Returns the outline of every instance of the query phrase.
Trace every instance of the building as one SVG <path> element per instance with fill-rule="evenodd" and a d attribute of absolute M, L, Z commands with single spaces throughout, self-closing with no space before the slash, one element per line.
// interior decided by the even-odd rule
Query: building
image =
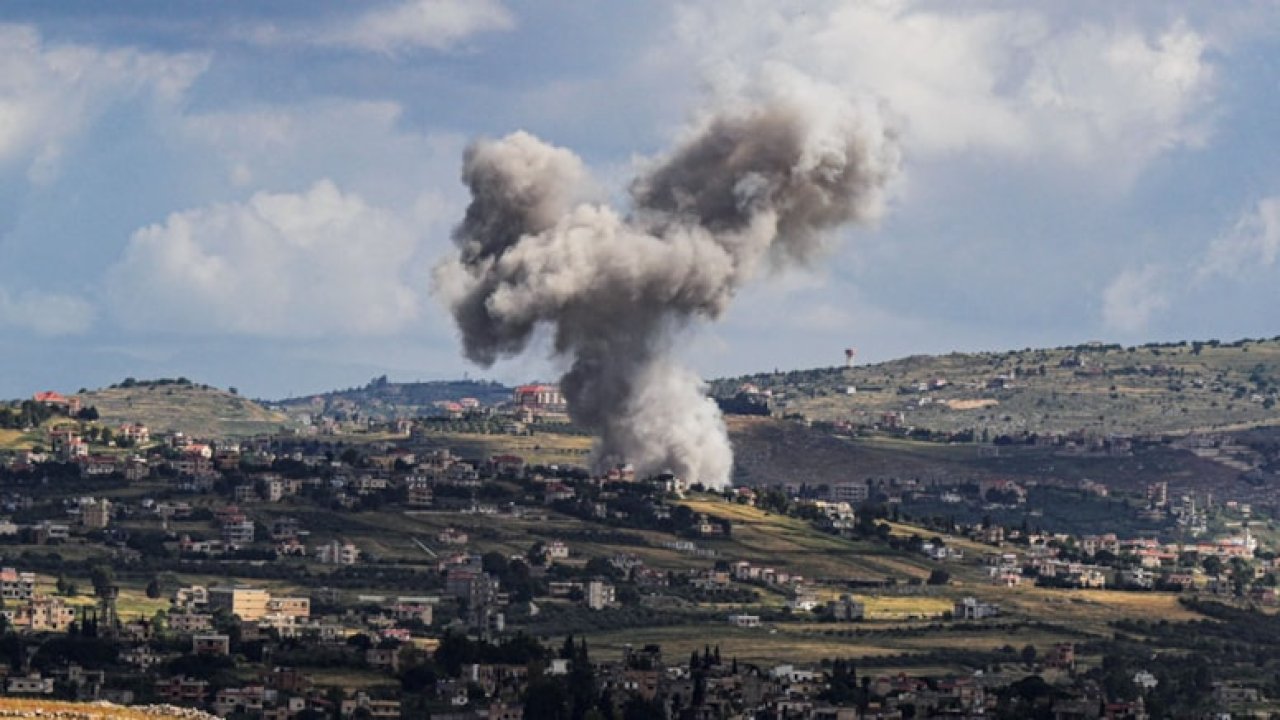
<path fill-rule="evenodd" d="M 1044 659 L 1044 663 L 1047 667 L 1069 671 L 1073 671 L 1076 666 L 1075 647 L 1074 643 L 1068 642 L 1055 644 L 1046 654 Z"/>
<path fill-rule="evenodd" d="M 166 618 L 167 626 L 171 631 L 182 634 L 193 634 L 207 631 L 212 628 L 212 616 L 208 614 L 185 611 L 183 612 L 170 612 Z"/>
<path fill-rule="evenodd" d="M 7 694 L 12 695 L 48 695 L 54 692 L 54 678 L 43 678 L 38 672 L 27 676 L 12 677 L 8 678 L 5 687 Z"/>
<path fill-rule="evenodd" d="M 199 585 L 193 585 L 179 588 L 175 593 L 171 601 L 176 607 L 183 608 L 188 610 L 207 607 L 209 600 L 209 591 L 205 586 Z"/>
<path fill-rule="evenodd" d="M 65 632 L 76 619 L 75 609 L 67 605 L 62 598 L 37 595 L 31 599 L 0 610 L 0 614 L 5 618 L 9 627 L 19 631 L 42 632 Z"/>
<path fill-rule="evenodd" d="M 296 618 L 310 618 L 310 597 L 281 597 L 269 599 L 267 605 L 268 612 Z"/>
<path fill-rule="evenodd" d="M 238 617 L 243 621 L 257 621 L 268 613 L 268 605 L 271 599 L 269 592 L 263 589 L 242 586 L 232 587 L 215 587 L 208 590 L 209 605 L 212 610 L 222 609 Z"/>
<path fill-rule="evenodd" d="M 0 572 L 0 596 L 6 601 L 28 601 L 34 598 L 36 585 L 36 574 L 29 572 L 19 572 L 13 568 L 2 568 Z"/>
<path fill-rule="evenodd" d="M 760 627 L 761 623 L 761 618 L 757 615 L 736 614 L 738 615 L 731 615 L 727 618 L 730 624 L 741 628 L 753 628 Z"/>
<path fill-rule="evenodd" d="M 550 560 L 567 560 L 570 555 L 569 547 L 563 541 L 555 540 L 546 545 L 546 557 Z"/>
<path fill-rule="evenodd" d="M 869 489 L 866 483 L 856 482 L 844 482 L 834 484 L 829 487 L 829 497 L 834 502 L 844 502 L 852 504 L 865 502 L 869 496 Z"/>
<path fill-rule="evenodd" d="M 466 545 L 469 540 L 467 533 L 454 528 L 446 528 L 438 533 L 436 537 L 438 543 L 445 545 Z"/>
<path fill-rule="evenodd" d="M 953 618 L 963 620 L 979 620 L 999 616 L 999 605 L 983 602 L 973 597 L 966 597 L 954 604 Z"/>
<path fill-rule="evenodd" d="M 80 398 L 73 396 L 69 398 L 55 391 L 44 391 L 33 394 L 33 401 L 48 407 L 62 409 L 67 415 L 75 415 L 79 413 L 82 407 Z"/>
<path fill-rule="evenodd" d="M 865 604 L 849 595 L 842 595 L 838 600 L 828 601 L 827 606 L 827 614 L 837 621 L 855 621 L 865 619 Z"/>
<path fill-rule="evenodd" d="M 65 542 L 70 538 L 70 528 L 67 524 L 55 523 L 46 520 L 33 527 L 33 533 L 35 544 L 40 545 Z"/>
<path fill-rule="evenodd" d="M 422 476 L 411 476 L 405 480 L 407 494 L 406 501 L 408 505 L 415 507 L 428 507 L 432 505 L 434 500 L 434 494 L 430 479 Z"/>
<path fill-rule="evenodd" d="M 146 425 L 138 424 L 126 424 L 119 426 L 117 435 L 128 442 L 136 445 L 140 445 L 148 443 L 150 439 L 149 430 Z"/>
<path fill-rule="evenodd" d="M 325 564 L 344 565 L 353 565 L 360 559 L 360 549 L 352 543 L 336 540 L 315 547 L 315 554 L 318 561 Z"/>
<path fill-rule="evenodd" d="M 513 402 L 518 408 L 528 410 L 534 413 L 563 413 L 567 411 L 567 403 L 558 385 L 542 384 L 530 384 L 517 387 L 514 393 Z"/>
<path fill-rule="evenodd" d="M 92 530 L 100 530 L 108 527 L 111 519 L 111 503 L 106 497 L 84 505 L 81 512 L 81 521 L 84 528 Z"/>
<path fill-rule="evenodd" d="M 355 716 L 358 710 L 363 710 L 365 715 L 376 720 L 398 720 L 401 716 L 401 701 L 392 699 L 377 699 L 360 690 L 354 697 L 342 700 L 340 707 L 340 715 L 345 718 Z"/>
<path fill-rule="evenodd" d="M 227 546 L 240 547 L 253 544 L 255 537 L 255 527 L 252 520 L 245 519 L 225 523 L 222 527 L 222 539 Z"/>
<path fill-rule="evenodd" d="M 197 634 L 192 637 L 192 654 L 197 655 L 225 656 L 230 654 L 230 639 L 228 635 L 222 634 Z"/>
<path fill-rule="evenodd" d="M 208 693 L 208 681 L 186 677 L 180 677 L 176 676 L 156 681 L 155 688 L 156 694 L 170 703 L 191 705 L 203 703 Z"/>
<path fill-rule="evenodd" d="M 592 610 L 602 610 L 616 603 L 616 589 L 612 584 L 599 580 L 591 580 L 587 585 L 585 597 L 588 608 Z"/>

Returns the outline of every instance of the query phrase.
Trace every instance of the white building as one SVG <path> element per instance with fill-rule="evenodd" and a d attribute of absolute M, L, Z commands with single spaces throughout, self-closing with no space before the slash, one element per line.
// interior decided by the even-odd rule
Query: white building
<path fill-rule="evenodd" d="M 954 619 L 973 620 L 979 620 L 999 616 L 999 605 L 983 602 L 973 597 L 967 597 L 955 603 L 953 615 Z"/>
<path fill-rule="evenodd" d="M 358 562 L 361 553 L 358 547 L 351 543 L 335 540 L 316 547 L 315 552 L 318 561 L 325 564 L 346 565 L 353 565 Z"/>
<path fill-rule="evenodd" d="M 616 592 L 615 588 L 612 584 L 599 580 L 592 580 L 587 584 L 586 599 L 588 608 L 592 610 L 601 610 L 607 607 L 614 605 L 616 601 Z"/>

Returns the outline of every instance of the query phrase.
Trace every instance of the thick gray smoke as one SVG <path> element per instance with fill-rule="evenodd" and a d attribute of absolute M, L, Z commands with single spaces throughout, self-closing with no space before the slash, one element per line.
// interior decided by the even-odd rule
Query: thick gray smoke
<path fill-rule="evenodd" d="M 806 84 L 771 94 L 765 101 L 712 114 L 669 155 L 653 163 L 631 186 L 632 208 L 625 216 L 606 206 L 581 201 L 588 189 L 584 167 L 576 156 L 521 131 L 500 140 L 476 142 L 465 154 L 463 177 L 474 198 L 454 236 L 460 250 L 436 269 L 436 286 L 460 328 L 467 358 L 487 366 L 501 356 L 521 353 L 539 327 L 549 328 L 555 353 L 570 363 L 561 383 L 574 421 L 599 432 L 598 463 L 631 462 L 639 474 L 671 470 L 684 479 L 719 487 L 728 483 L 733 457 L 721 416 L 698 377 L 672 360 L 672 346 L 678 330 L 699 319 L 715 320 L 724 312 L 738 289 L 765 265 L 803 263 L 820 252 L 827 232 L 842 224 L 875 221 L 883 208 L 885 186 L 898 170 L 899 157 L 894 135 L 875 112 L 857 108 L 833 94 Z"/>

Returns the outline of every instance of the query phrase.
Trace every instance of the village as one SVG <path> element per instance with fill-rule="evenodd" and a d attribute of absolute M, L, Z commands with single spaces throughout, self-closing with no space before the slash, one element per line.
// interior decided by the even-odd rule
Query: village
<path fill-rule="evenodd" d="M 792 484 L 710 491 L 669 475 L 640 479 L 626 466 L 593 475 L 576 464 L 535 465 L 512 453 L 470 457 L 439 445 L 438 418 L 388 422 L 374 441 L 353 443 L 336 421 L 320 419 L 312 432 L 232 441 L 156 432 L 136 422 L 106 429 L 84 419 L 89 410 L 56 393 L 41 393 L 31 401 L 68 422 L 50 424 L 45 447 L 3 457 L 0 535 L 7 694 L 191 705 L 228 717 L 392 717 L 520 718 L 534 702 L 558 702 L 615 717 L 884 717 L 985 716 L 1007 706 L 1009 688 L 1029 677 L 1046 679 L 1061 717 L 1143 717 L 1146 693 L 1108 691 L 1095 658 L 1078 662 L 1097 637 L 1069 633 L 1038 649 L 1007 647 L 949 658 L 961 668 L 935 673 L 858 674 L 859 660 L 839 654 L 769 662 L 721 654 L 715 632 L 765 640 L 788 626 L 892 632 L 893 622 L 983 632 L 1037 619 L 1001 598 L 1026 587 L 1220 601 L 1234 607 L 1275 607 L 1277 560 L 1250 530 L 1250 508 L 1234 503 L 1213 510 L 1214 518 L 1233 516 L 1235 531 L 1210 536 L 1206 501 L 1168 495 L 1167 485 L 1153 484 L 1134 511 L 1157 517 L 1186 539 L 1053 532 L 987 520 L 969 523 L 906 515 L 915 496 L 984 509 L 1025 504 L 1029 488 L 1012 481 L 923 485 L 899 480 L 803 487 Z M 805 571 L 794 563 L 735 556 L 736 513 L 753 513 L 909 558 L 911 573 Z M 717 626 L 688 658 L 652 642 L 605 651 L 587 645 L 600 617 L 625 622 L 642 610 L 650 622 Z M 520 387 L 500 421 L 528 425 L 564 414 L 563 399 L 551 385 Z M 1263 689 L 1222 677 L 1211 693 L 1223 706 L 1266 701 Z M 414 532 L 369 530 L 359 519 L 373 513 L 425 523 Z M 932 597 L 922 608 L 889 616 L 874 607 L 881 596 Z M 490 529 L 505 524 L 548 528 L 513 550 Z M 464 398 L 440 406 L 445 422 L 482 409 Z M 389 535 L 400 535 L 405 554 L 388 553 Z"/>

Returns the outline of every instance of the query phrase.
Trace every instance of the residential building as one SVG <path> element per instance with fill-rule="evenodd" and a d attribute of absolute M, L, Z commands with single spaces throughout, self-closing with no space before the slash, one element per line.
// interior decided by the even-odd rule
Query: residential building
<path fill-rule="evenodd" d="M 216 587 L 208 589 L 209 606 L 213 609 L 222 609 L 238 617 L 243 621 L 255 621 L 261 619 L 268 611 L 268 604 L 271 598 L 269 592 L 263 589 L 242 586 Z"/>
<path fill-rule="evenodd" d="M 334 540 L 329 543 L 320 545 L 315 548 L 315 554 L 318 561 L 325 564 L 346 565 L 354 565 L 360 559 L 360 551 L 358 547 L 349 542 Z"/>
<path fill-rule="evenodd" d="M 227 546 L 238 547 L 250 545 L 254 542 L 255 534 L 255 527 L 253 521 L 247 519 L 225 523 L 222 527 L 222 539 Z"/>
<path fill-rule="evenodd" d="M 84 528 L 92 530 L 100 530 L 106 528 L 110 525 L 112 504 L 108 499 L 102 498 L 82 506 L 81 515 L 81 521 Z"/>
<path fill-rule="evenodd" d="M 228 635 L 222 634 L 200 634 L 192 636 L 192 654 L 199 655 L 225 656 L 230 654 L 230 639 Z"/>
<path fill-rule="evenodd" d="M 954 604 L 953 618 L 963 620 L 979 620 L 999 616 L 999 610 L 998 605 L 981 601 L 973 597 L 965 597 Z"/>
<path fill-rule="evenodd" d="M 36 574 L 29 572 L 20 572 L 12 568 L 2 568 L 0 572 L 0 596 L 6 601 L 29 601 L 34 597 L 36 586 Z"/>
<path fill-rule="evenodd" d="M 616 590 L 613 585 L 601 580 L 591 580 L 587 585 L 585 596 L 587 607 L 592 610 L 601 610 L 616 603 Z"/>

